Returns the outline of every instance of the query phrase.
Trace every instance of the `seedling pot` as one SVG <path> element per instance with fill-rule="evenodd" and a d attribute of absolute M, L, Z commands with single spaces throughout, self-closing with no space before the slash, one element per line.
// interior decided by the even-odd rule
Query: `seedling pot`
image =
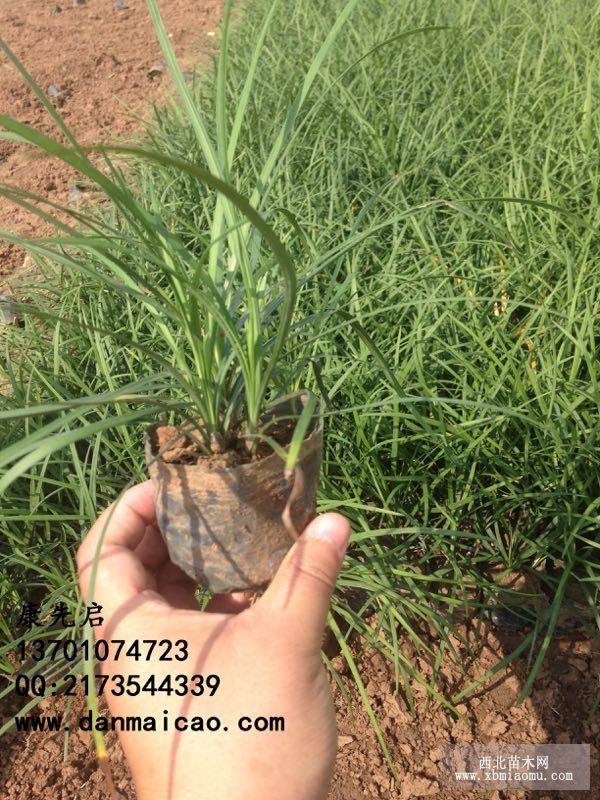
<path fill-rule="evenodd" d="M 147 428 L 145 449 L 147 465 L 153 484 L 158 526 L 165 540 L 171 560 L 203 587 L 215 593 L 261 589 L 268 584 L 294 541 L 294 531 L 301 532 L 315 514 L 317 486 L 322 458 L 323 437 L 321 420 L 315 420 L 301 447 L 296 475 L 289 480 L 285 478 L 283 461 L 279 454 L 272 453 L 261 459 L 231 467 L 215 466 L 210 459 L 200 458 L 196 464 L 166 463 L 159 454 L 157 431 L 160 426 L 154 425 Z M 290 499 L 286 525 L 282 518 Z"/>

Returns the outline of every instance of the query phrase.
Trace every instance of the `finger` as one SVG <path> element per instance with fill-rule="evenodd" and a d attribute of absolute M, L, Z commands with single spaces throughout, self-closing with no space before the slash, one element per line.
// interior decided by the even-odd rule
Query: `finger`
<path fill-rule="evenodd" d="M 146 528 L 145 534 L 134 552 L 148 571 L 155 575 L 156 589 L 166 602 L 174 608 L 183 609 L 199 610 L 199 604 L 195 596 L 198 584 L 178 567 L 171 562 L 166 544 L 157 526 L 153 525 Z"/>
<path fill-rule="evenodd" d="M 249 608 L 252 603 L 255 593 L 251 591 L 240 591 L 227 594 L 215 594 L 206 606 L 205 611 L 215 613 L 236 614 Z"/>
<path fill-rule="evenodd" d="M 135 554 L 144 565 L 149 570 L 158 572 L 164 565 L 170 561 L 167 548 L 164 540 L 157 526 L 151 525 L 146 528 L 143 538 L 134 550 Z"/>
<path fill-rule="evenodd" d="M 331 598 L 347 546 L 350 530 L 348 521 L 341 515 L 327 512 L 311 522 L 282 563 L 270 586 L 257 604 L 264 610 L 281 615 L 286 625 L 297 640 L 318 652 L 321 642 Z"/>
<path fill-rule="evenodd" d="M 167 560 L 157 574 L 156 585 L 157 591 L 171 607 L 179 609 L 200 610 L 199 604 L 196 597 L 197 582 L 192 579 L 188 576 L 178 567 Z"/>
<path fill-rule="evenodd" d="M 134 551 L 143 539 L 147 529 L 155 523 L 155 515 L 151 483 L 147 481 L 130 489 L 117 501 L 104 511 L 86 536 L 77 553 L 77 562 L 81 589 L 84 598 L 88 598 L 94 565 L 97 561 L 97 570 L 94 591 L 95 599 L 104 604 L 107 610 L 113 609 L 146 589 L 153 588 L 149 583 L 149 574 Z"/>
<path fill-rule="evenodd" d="M 148 527 L 156 524 L 156 516 L 154 507 L 152 481 L 146 481 L 129 489 L 125 494 L 103 511 L 86 536 L 79 548 L 78 555 L 82 560 L 93 555 L 100 541 L 104 544 L 113 544 L 133 550 L 139 545 Z"/>

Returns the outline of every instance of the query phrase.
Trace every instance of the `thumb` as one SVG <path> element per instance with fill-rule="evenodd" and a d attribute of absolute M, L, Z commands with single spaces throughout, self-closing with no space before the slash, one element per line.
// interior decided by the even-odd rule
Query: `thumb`
<path fill-rule="evenodd" d="M 348 543 L 350 527 L 346 518 L 336 513 L 326 513 L 315 518 L 308 526 L 284 559 L 270 585 L 259 602 L 263 610 L 282 616 L 296 638 L 309 647 L 320 648 L 331 598 Z"/>

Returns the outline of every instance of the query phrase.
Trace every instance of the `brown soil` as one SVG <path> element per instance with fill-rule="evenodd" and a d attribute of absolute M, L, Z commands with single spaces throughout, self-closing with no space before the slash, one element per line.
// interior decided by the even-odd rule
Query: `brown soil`
<path fill-rule="evenodd" d="M 353 702 L 350 709 L 339 691 L 335 691 L 339 733 L 339 746 L 335 776 L 328 800 L 402 800 L 421 797 L 448 800 L 458 797 L 500 800 L 507 798 L 529 798 L 533 800 L 559 800 L 570 797 L 591 800 L 600 798 L 599 763 L 600 717 L 587 718 L 599 690 L 600 648 L 587 638 L 558 640 L 551 650 L 531 696 L 519 707 L 515 703 L 528 670 L 525 658 L 519 659 L 458 707 L 460 719 L 434 702 L 428 702 L 426 691 L 415 682 L 411 685 L 416 711 L 411 715 L 404 690 L 396 691 L 391 667 L 379 654 L 365 654 L 359 661 L 366 687 L 403 784 L 397 786 L 386 765 L 352 679 L 339 656 L 333 659 Z M 443 786 L 438 766 L 444 744 L 461 742 L 556 743 L 591 743 L 592 758 L 592 789 L 588 792 L 489 792 L 463 793 Z M 0 740 L 0 796 L 3 800 L 40 799 L 66 800 L 76 796 L 82 800 L 110 800 L 105 775 L 97 768 L 89 735 L 80 732 L 71 737 L 67 758 L 63 761 L 64 734 L 10 732 Z M 519 643 L 515 635 L 506 637 L 486 626 L 476 630 L 464 631 L 466 641 L 452 640 L 459 658 L 445 657 L 440 667 L 441 686 L 451 695 L 481 676 Z M 130 776 L 115 734 L 107 734 L 108 754 L 115 786 L 125 800 L 135 800 Z M 416 656 L 408 638 L 399 642 L 406 657 L 417 660 L 425 675 L 431 675 L 431 664 L 421 656 Z M 45 700 L 41 713 L 65 713 L 64 697 Z M 13 698 L 3 702 L 2 714 L 5 718 L 19 708 Z M 78 714 L 83 710 L 83 698 L 75 701 Z"/>
<path fill-rule="evenodd" d="M 258 461 L 272 454 L 274 450 L 267 442 L 245 437 L 241 435 L 232 437 L 229 441 L 215 435 L 211 436 L 210 445 L 204 443 L 201 427 L 196 427 L 192 422 L 180 426 L 162 425 L 154 428 L 150 435 L 152 454 L 161 453 L 161 458 L 165 463 L 194 465 L 200 462 L 208 469 L 235 467 L 242 464 Z M 283 447 L 289 444 L 294 430 L 294 420 L 272 423 L 268 429 L 268 436 Z"/>
<path fill-rule="evenodd" d="M 81 5 L 75 0 L 0 0 L 0 34 L 55 104 L 69 127 L 84 145 L 126 138 L 143 127 L 142 115 L 147 113 L 149 102 L 160 99 L 168 82 L 160 50 L 143 0 L 126 0 L 127 9 L 117 9 L 113 0 L 84 0 Z M 0 141 L 0 183 L 8 183 L 62 203 L 75 202 L 77 174 L 55 160 L 40 157 L 35 150 L 7 141 Z M 200 62 L 217 37 L 207 35 L 218 32 L 218 15 L 223 0 L 162 0 L 161 7 L 166 26 L 183 69 L 189 71 Z M 57 135 L 53 123 L 5 56 L 0 54 L 0 112 L 32 125 L 49 135 Z M 52 231 L 34 216 L 0 198 L 0 228 L 27 236 L 48 234 Z M 25 254 L 17 248 L 0 242 L 0 281 L 23 264 Z"/>
<path fill-rule="evenodd" d="M 215 442 L 212 446 L 215 451 L 212 455 L 207 445 L 202 444 L 204 450 L 200 450 L 201 431 L 182 434 L 182 428 L 177 426 L 165 425 L 156 428 L 152 442 L 152 452 L 156 454 L 160 453 L 162 461 L 171 464 L 186 464 L 190 465 L 197 464 L 200 459 L 208 468 L 215 467 L 234 467 L 240 463 L 240 455 L 237 450 L 230 450 L 224 453 L 218 451 L 222 447 Z"/>
<path fill-rule="evenodd" d="M 457 797 L 499 800 L 506 798 L 528 798 L 532 800 L 552 800 L 569 797 L 593 800 L 600 799 L 600 714 L 588 718 L 600 690 L 600 645 L 586 638 L 566 638 L 553 643 L 529 697 L 520 705 L 515 704 L 529 672 L 526 657 L 518 659 L 457 706 L 460 718 L 428 698 L 427 690 L 413 680 L 410 685 L 416 712 L 411 714 L 404 689 L 396 691 L 393 670 L 380 654 L 368 655 L 360 661 L 361 673 L 402 783 L 398 786 L 390 775 L 350 675 L 344 674 L 341 681 L 350 689 L 354 707 L 351 711 L 339 693 L 336 699 L 338 714 L 339 744 L 334 786 L 328 800 L 399 800 L 421 797 L 449 800 Z M 591 791 L 567 792 L 463 791 L 445 785 L 441 772 L 442 749 L 446 744 L 496 742 L 532 744 L 557 743 L 590 743 L 592 756 Z M 518 634 L 507 635 L 488 625 L 462 631 L 465 641 L 449 637 L 459 656 L 446 655 L 442 661 L 437 685 L 446 697 L 453 696 L 477 680 L 517 647 L 520 641 Z M 402 653 L 430 679 L 433 673 L 431 658 L 415 653 L 413 645 L 405 638 L 400 644 Z M 339 656 L 334 661 L 335 666 L 344 669 Z"/>

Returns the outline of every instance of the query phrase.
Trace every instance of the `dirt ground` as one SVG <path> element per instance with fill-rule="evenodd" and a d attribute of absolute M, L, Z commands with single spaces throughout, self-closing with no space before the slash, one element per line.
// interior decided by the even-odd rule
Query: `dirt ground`
<path fill-rule="evenodd" d="M 334 781 L 328 800 L 401 800 L 423 797 L 445 800 L 456 798 L 559 800 L 571 797 L 583 800 L 600 799 L 599 760 L 600 716 L 588 717 L 600 689 L 600 647 L 585 637 L 558 640 L 551 650 L 531 696 L 520 706 L 514 705 L 527 673 L 526 659 L 520 659 L 458 707 L 460 719 L 436 702 L 428 701 L 426 691 L 414 681 L 411 686 L 415 705 L 414 714 L 409 710 L 404 689 L 396 690 L 391 666 L 377 653 L 359 661 L 364 681 L 402 783 L 398 785 L 390 774 L 348 671 L 339 655 L 333 660 L 351 697 L 351 707 L 337 688 L 335 694 L 338 715 L 339 745 Z M 579 792 L 508 792 L 504 791 L 462 792 L 444 785 L 440 761 L 445 743 L 590 743 L 592 755 L 592 790 Z M 64 733 L 9 733 L 0 740 L 0 797 L 4 800 L 25 798 L 51 800 L 112 800 L 104 775 L 97 767 L 88 733 L 77 733 L 71 737 L 68 755 L 63 762 Z M 482 675 L 520 643 L 514 634 L 507 638 L 488 626 L 464 631 L 464 641 L 453 639 L 459 655 L 458 659 L 446 657 L 441 664 L 443 687 L 449 697 Z M 123 800 L 135 800 L 132 783 L 115 733 L 108 735 L 107 744 L 114 783 Z M 50 698 L 35 713 L 64 713 L 64 699 Z M 19 708 L 12 698 L 3 704 L 1 714 L 5 719 Z M 410 642 L 401 640 L 401 649 L 408 658 L 416 658 Z M 431 664 L 420 655 L 417 660 L 425 675 L 431 674 Z"/>
<path fill-rule="evenodd" d="M 152 28 L 144 0 L 0 0 L 0 36 L 19 58 L 59 110 L 66 123 L 84 145 L 126 138 L 143 127 L 143 117 L 152 101 L 160 100 L 168 83 L 161 52 Z M 162 0 L 160 4 L 165 24 L 183 69 L 189 71 L 204 59 L 217 38 L 221 0 Z M 0 183 L 8 183 L 63 203 L 73 202 L 73 196 L 77 194 L 76 173 L 53 159 L 42 158 L 32 149 L 7 141 L 0 141 Z M 49 135 L 57 135 L 52 121 L 4 54 L 0 54 L 0 112 L 32 125 Z M 49 231 L 38 219 L 0 198 L 0 228 L 24 235 L 46 235 Z M 0 242 L 0 282 L 23 263 L 24 252 Z"/>
<path fill-rule="evenodd" d="M 389 746 L 402 785 L 397 785 L 390 776 L 365 713 L 352 687 L 352 676 L 344 675 L 343 680 L 353 697 L 354 717 L 339 692 L 336 698 L 340 739 L 334 787 L 328 800 L 404 800 L 408 798 L 427 797 L 443 800 L 459 797 L 498 800 L 506 798 L 529 798 L 537 800 L 575 797 L 600 800 L 599 750 L 600 746 L 600 714 L 588 717 L 600 690 L 600 645 L 587 638 L 564 638 L 552 646 L 530 696 L 518 707 L 516 702 L 528 674 L 527 658 L 520 658 L 458 705 L 459 718 L 428 697 L 427 690 L 415 682 L 410 683 L 416 711 L 411 715 L 404 690 L 396 691 L 391 667 L 379 653 L 363 660 L 361 671 L 377 717 Z M 590 743 L 592 756 L 592 789 L 588 792 L 510 792 L 506 791 L 460 792 L 445 785 L 441 764 L 442 748 L 447 744 L 496 742 L 531 744 L 558 743 Z M 486 625 L 463 631 L 464 641 L 451 640 L 460 657 L 445 657 L 440 666 L 443 694 L 447 697 L 454 695 L 478 679 L 518 646 L 520 639 L 516 633 L 506 634 Z M 418 663 L 424 675 L 432 675 L 432 662 L 415 653 L 412 644 L 405 639 L 400 648 L 410 660 Z"/>

